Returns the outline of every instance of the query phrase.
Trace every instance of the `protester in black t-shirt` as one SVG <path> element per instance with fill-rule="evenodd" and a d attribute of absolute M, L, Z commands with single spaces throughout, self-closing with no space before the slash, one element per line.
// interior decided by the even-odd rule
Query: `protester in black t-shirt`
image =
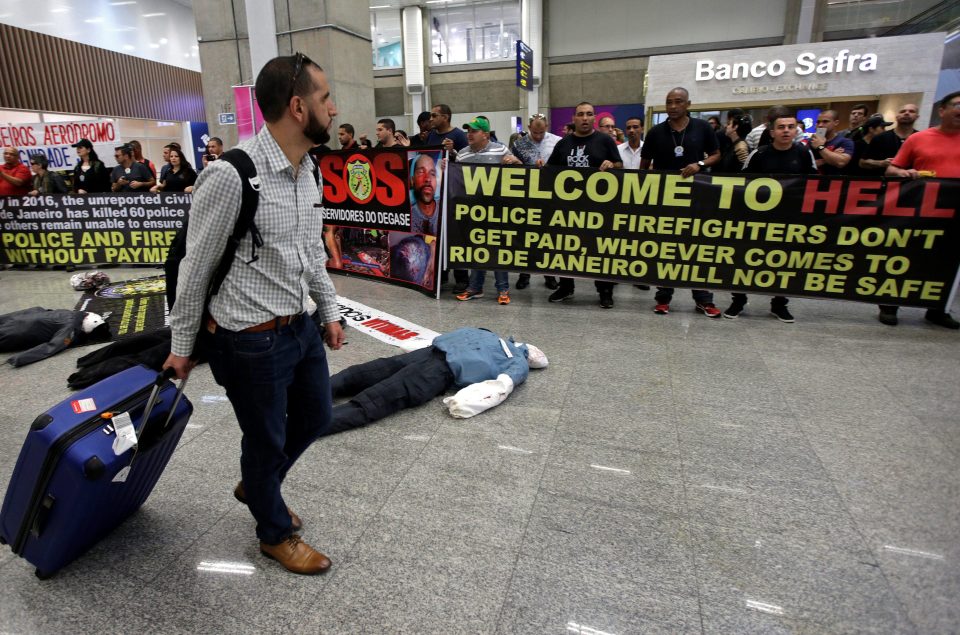
<path fill-rule="evenodd" d="M 817 174 L 816 161 L 809 147 L 796 141 L 797 131 L 797 118 L 792 116 L 777 118 L 769 128 L 771 132 L 771 144 L 759 147 L 748 158 L 743 170 L 748 173 L 763 174 Z M 787 308 L 788 298 L 776 295 L 771 301 L 771 313 L 784 323 L 791 323 L 795 321 Z M 731 306 L 722 313 L 725 318 L 736 319 L 742 312 L 748 301 L 746 293 L 733 293 Z"/>
<path fill-rule="evenodd" d="M 873 114 L 861 125 L 862 135 L 851 135 L 855 145 L 854 158 L 848 166 L 847 174 L 858 176 L 884 176 L 886 165 L 881 165 L 885 162 L 873 162 L 865 161 L 869 154 L 869 146 L 875 138 L 884 133 L 885 129 L 894 123 L 885 121 L 881 114 Z"/>
<path fill-rule="evenodd" d="M 603 171 L 613 168 L 622 168 L 622 160 L 616 144 L 610 136 L 595 129 L 595 113 L 593 105 L 587 102 L 582 102 L 576 106 L 574 118 L 575 131 L 557 142 L 548 160 L 546 165 L 586 168 L 595 168 Z M 572 278 L 559 277 L 559 287 L 547 298 L 551 302 L 560 302 L 571 298 L 574 294 L 575 284 Z M 601 308 L 613 308 L 613 282 L 595 281 L 595 285 L 600 297 Z"/>
<path fill-rule="evenodd" d="M 180 149 L 171 148 L 169 152 L 169 156 L 171 168 L 166 174 L 165 179 L 156 186 L 159 191 L 170 192 L 192 192 L 197 175 L 190 163 L 184 157 Z"/>
<path fill-rule="evenodd" d="M 899 109 L 895 118 L 897 126 L 893 129 L 877 135 L 871 140 L 865 154 L 860 160 L 861 167 L 881 170 L 880 176 L 891 163 L 905 140 L 916 131 L 914 124 L 919 115 L 918 107 L 913 104 L 906 104 Z"/>
<path fill-rule="evenodd" d="M 651 169 L 678 171 L 684 177 L 689 177 L 719 162 L 720 156 L 715 130 L 705 121 L 691 118 L 688 113 L 690 104 L 689 93 L 685 88 L 676 87 L 666 95 L 667 120 L 651 128 L 647 134 L 641 153 L 641 170 Z M 692 294 L 698 311 L 711 318 L 720 318 L 721 312 L 713 303 L 713 294 L 705 290 L 693 289 Z M 674 292 L 674 288 L 658 287 L 654 312 L 662 315 L 669 314 L 669 305 Z"/>

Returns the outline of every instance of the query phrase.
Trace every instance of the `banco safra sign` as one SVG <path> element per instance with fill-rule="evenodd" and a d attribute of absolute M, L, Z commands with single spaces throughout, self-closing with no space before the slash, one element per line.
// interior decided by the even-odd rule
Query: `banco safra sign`
<path fill-rule="evenodd" d="M 833 56 L 818 56 L 814 52 L 805 51 L 798 54 L 791 67 L 794 74 L 803 77 L 819 77 L 851 73 L 876 71 L 878 62 L 878 55 L 874 53 L 853 53 L 848 49 L 842 49 Z M 711 59 L 698 59 L 696 63 L 696 81 L 722 80 L 774 77 L 781 77 L 788 70 L 788 63 L 781 59 L 765 60 L 758 60 L 751 62 L 716 62 Z"/>

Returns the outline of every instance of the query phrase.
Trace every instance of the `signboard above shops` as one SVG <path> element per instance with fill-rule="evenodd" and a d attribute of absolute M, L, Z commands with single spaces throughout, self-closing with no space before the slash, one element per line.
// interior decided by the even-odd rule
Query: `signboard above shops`
<path fill-rule="evenodd" d="M 686 87 L 696 108 L 813 102 L 820 103 L 860 97 L 864 98 L 895 94 L 921 94 L 925 103 L 932 104 L 943 52 L 945 33 L 928 34 L 703 52 L 651 57 L 648 69 L 647 104 L 652 105 L 662 104 L 667 92 L 678 86 Z"/>

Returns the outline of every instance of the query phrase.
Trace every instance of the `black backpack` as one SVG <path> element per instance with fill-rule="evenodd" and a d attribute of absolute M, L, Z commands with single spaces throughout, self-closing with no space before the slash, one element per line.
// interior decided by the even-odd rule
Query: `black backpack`
<path fill-rule="evenodd" d="M 263 245 L 262 237 L 254 222 L 254 218 L 259 202 L 259 185 L 254 187 L 257 175 L 253 161 L 245 151 L 236 148 L 225 152 L 218 159 L 230 163 L 237 171 L 241 179 L 242 193 L 240 212 L 219 262 L 213 273 L 204 301 L 204 309 L 208 306 L 212 296 L 217 294 L 231 267 L 241 240 L 249 231 L 252 235 L 253 250 L 249 264 L 259 259 L 256 250 Z M 189 216 L 170 245 L 164 267 L 166 282 L 166 291 L 168 310 L 172 310 L 176 297 L 179 267 L 186 254 L 186 240 Z M 320 183 L 319 169 L 315 159 L 311 158 L 313 165 L 313 175 L 318 188 Z"/>

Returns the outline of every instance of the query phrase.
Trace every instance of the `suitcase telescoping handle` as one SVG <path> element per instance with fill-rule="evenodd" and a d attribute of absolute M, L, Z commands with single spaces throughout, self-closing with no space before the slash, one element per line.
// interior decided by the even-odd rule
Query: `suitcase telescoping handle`
<path fill-rule="evenodd" d="M 143 424 L 138 432 L 138 437 L 142 439 L 149 423 L 151 413 L 158 400 L 159 395 L 163 387 L 169 379 L 175 378 L 175 370 L 172 368 L 166 368 L 158 374 L 144 410 L 142 417 Z M 174 402 L 165 421 L 164 421 L 161 432 L 167 429 L 183 396 L 183 392 L 187 382 L 187 377 L 180 382 Z"/>

